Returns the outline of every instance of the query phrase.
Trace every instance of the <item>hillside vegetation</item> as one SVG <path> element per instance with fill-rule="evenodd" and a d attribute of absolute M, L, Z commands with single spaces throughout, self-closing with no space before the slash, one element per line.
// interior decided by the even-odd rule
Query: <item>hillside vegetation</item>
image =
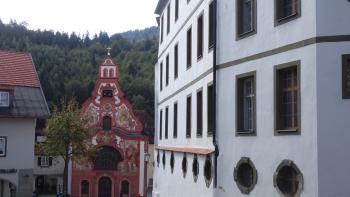
<path fill-rule="evenodd" d="M 27 51 L 32 53 L 33 59 L 47 100 L 50 106 L 59 103 L 60 98 L 65 97 L 75 96 L 80 103 L 89 97 L 97 77 L 98 66 L 106 55 L 106 47 L 112 47 L 111 56 L 116 63 L 120 64 L 120 81 L 127 98 L 133 103 L 136 109 L 142 109 L 153 115 L 154 103 L 154 65 L 156 61 L 158 42 L 157 31 L 155 27 L 144 30 L 126 32 L 121 34 L 117 34 L 110 36 L 106 32 L 101 32 L 97 35 L 90 37 L 88 33 L 80 37 L 74 33 L 70 34 L 59 32 L 35 30 L 31 30 L 27 29 L 26 24 L 19 24 L 13 21 L 9 24 L 5 24 L 0 21 L 0 50 Z"/>

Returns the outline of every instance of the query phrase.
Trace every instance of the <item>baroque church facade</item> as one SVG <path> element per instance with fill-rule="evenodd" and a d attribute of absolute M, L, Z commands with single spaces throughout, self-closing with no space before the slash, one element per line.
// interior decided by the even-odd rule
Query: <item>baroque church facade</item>
<path fill-rule="evenodd" d="M 85 101 L 83 108 L 87 114 L 89 119 L 89 127 L 93 128 L 94 134 L 91 140 L 92 145 L 96 147 L 96 154 L 92 160 L 84 162 L 72 162 L 71 177 L 71 192 L 72 196 L 87 197 L 107 197 L 116 196 L 120 197 L 143 196 L 146 194 L 146 170 L 147 164 L 145 160 L 145 156 L 148 150 L 148 137 L 143 135 L 143 126 L 136 116 L 132 106 L 124 97 L 124 93 L 119 82 L 119 65 L 114 63 L 112 59 L 108 56 L 98 68 L 98 78 L 94 89 L 90 98 Z"/>

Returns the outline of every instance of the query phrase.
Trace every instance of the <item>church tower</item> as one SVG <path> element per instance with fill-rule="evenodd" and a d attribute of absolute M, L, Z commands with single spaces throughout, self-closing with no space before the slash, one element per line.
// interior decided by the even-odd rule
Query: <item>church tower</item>
<path fill-rule="evenodd" d="M 124 94 L 119 82 L 119 65 L 114 63 L 110 55 L 110 49 L 109 47 L 107 56 L 98 67 L 98 74 L 97 81 L 89 99 L 83 104 L 83 108 L 89 119 L 89 125 L 94 131 L 94 135 L 91 140 L 92 145 L 98 150 L 94 158 L 84 162 L 73 162 L 72 172 L 71 195 L 79 197 L 129 197 L 137 195 L 146 196 L 146 167 L 145 154 L 148 150 L 148 138 L 142 134 L 143 130 L 143 126 L 134 113 L 133 106 L 124 98 Z"/>

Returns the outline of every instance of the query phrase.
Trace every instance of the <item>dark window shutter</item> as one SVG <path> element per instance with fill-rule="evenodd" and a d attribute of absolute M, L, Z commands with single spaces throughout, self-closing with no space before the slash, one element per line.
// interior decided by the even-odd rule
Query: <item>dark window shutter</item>
<path fill-rule="evenodd" d="M 49 157 L 49 166 L 52 166 L 52 162 L 53 158 L 51 157 Z"/>

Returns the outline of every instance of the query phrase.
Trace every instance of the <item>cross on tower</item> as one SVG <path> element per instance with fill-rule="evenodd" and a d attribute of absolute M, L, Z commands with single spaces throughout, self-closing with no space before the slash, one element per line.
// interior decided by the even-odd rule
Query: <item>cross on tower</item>
<path fill-rule="evenodd" d="M 107 50 L 107 55 L 110 56 L 111 56 L 110 52 L 112 48 L 108 47 Z"/>

